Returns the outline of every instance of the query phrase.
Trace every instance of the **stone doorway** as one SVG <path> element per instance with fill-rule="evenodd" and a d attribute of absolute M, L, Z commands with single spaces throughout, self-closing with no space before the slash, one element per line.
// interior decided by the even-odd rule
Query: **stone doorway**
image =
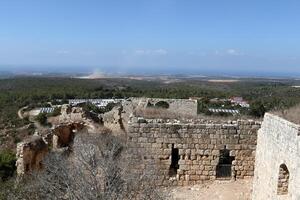
<path fill-rule="evenodd" d="M 180 158 L 179 153 L 179 152 L 178 148 L 174 148 L 174 144 L 172 144 L 171 159 L 171 164 L 169 170 L 169 176 L 172 177 L 176 176 L 177 174 L 177 170 L 179 169 L 179 165 L 178 162 Z"/>
<path fill-rule="evenodd" d="M 216 178 L 220 178 L 221 179 L 225 178 L 226 179 L 230 179 L 232 176 L 232 162 L 235 158 L 234 156 L 230 156 L 230 150 L 226 149 L 226 145 L 223 150 L 220 150 L 220 153 L 219 162 L 216 168 Z"/>

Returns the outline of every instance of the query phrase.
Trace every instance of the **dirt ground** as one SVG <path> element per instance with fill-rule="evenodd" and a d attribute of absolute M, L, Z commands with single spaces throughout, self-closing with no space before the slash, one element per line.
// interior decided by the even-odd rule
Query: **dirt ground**
<path fill-rule="evenodd" d="M 187 187 L 176 187 L 170 189 L 170 193 L 171 199 L 178 200 L 251 200 L 252 179 L 246 179 L 248 180 L 228 181 L 217 181 L 210 183 Z"/>

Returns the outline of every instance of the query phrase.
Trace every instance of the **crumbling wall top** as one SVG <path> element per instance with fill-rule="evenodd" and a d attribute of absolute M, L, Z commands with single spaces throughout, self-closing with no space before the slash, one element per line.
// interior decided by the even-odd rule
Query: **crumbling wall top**
<path fill-rule="evenodd" d="M 148 119 L 141 117 L 136 117 L 134 116 L 130 118 L 129 123 L 130 124 L 138 123 L 141 124 L 154 124 L 181 125 L 207 125 L 218 126 L 229 125 L 227 126 L 234 125 L 232 126 L 239 125 L 261 125 L 261 121 L 250 119 L 227 120 L 220 120 L 200 119 L 152 119 Z"/>

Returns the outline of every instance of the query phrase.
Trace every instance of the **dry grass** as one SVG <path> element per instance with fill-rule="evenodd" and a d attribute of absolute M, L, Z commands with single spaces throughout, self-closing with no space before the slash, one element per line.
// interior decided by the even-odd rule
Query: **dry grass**
<path fill-rule="evenodd" d="M 243 116 L 239 115 L 235 116 L 218 116 L 212 115 L 214 116 L 209 116 L 201 114 L 196 115 L 198 116 L 192 115 L 179 113 L 170 111 L 170 110 L 159 108 L 143 108 L 141 109 L 137 109 L 134 111 L 134 115 L 138 117 L 142 117 L 146 119 L 173 119 L 184 120 L 184 119 L 188 120 L 192 119 L 193 120 L 212 120 L 216 122 L 220 121 L 221 122 L 228 120 L 248 119 L 250 118 L 247 116 Z"/>
<path fill-rule="evenodd" d="M 160 108 L 145 108 L 143 109 L 136 109 L 134 112 L 135 116 L 138 116 L 143 117 L 147 119 L 174 119 L 183 118 L 184 116 L 177 114 L 179 113 L 172 112 L 168 110 Z M 186 117 L 192 117 L 187 115 Z"/>
<path fill-rule="evenodd" d="M 272 113 L 284 118 L 285 119 L 294 123 L 299 124 L 300 124 L 300 104 L 299 104 L 295 106 L 285 110 L 275 111 L 272 112 Z"/>

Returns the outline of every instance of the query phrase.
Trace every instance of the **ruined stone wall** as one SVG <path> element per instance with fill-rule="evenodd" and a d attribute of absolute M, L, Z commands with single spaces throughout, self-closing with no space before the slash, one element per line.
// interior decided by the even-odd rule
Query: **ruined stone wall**
<path fill-rule="evenodd" d="M 204 181 L 216 179 L 217 167 L 220 160 L 220 150 L 224 150 L 224 146 L 229 152 L 232 159 L 231 174 L 226 178 L 233 179 L 235 178 L 240 179 L 252 177 L 254 173 L 254 166 L 257 132 L 260 127 L 260 123 L 251 120 L 243 121 L 231 121 L 222 123 L 218 123 L 201 121 L 185 123 L 177 123 L 158 120 L 149 120 L 133 118 L 129 123 L 128 138 L 128 142 L 133 158 L 139 159 L 143 159 L 143 164 L 135 166 L 134 170 L 138 173 L 144 172 L 153 178 L 157 185 L 162 186 L 178 185 L 178 186 L 198 184 Z M 178 149 L 178 159 L 177 172 L 170 170 L 172 163 L 172 150 L 174 154 L 174 149 Z"/>
<path fill-rule="evenodd" d="M 72 107 L 68 105 L 63 105 L 61 109 L 61 115 L 59 117 L 59 123 L 66 123 L 81 122 L 85 120 L 87 120 L 87 113 L 80 107 Z"/>
<path fill-rule="evenodd" d="M 74 138 L 76 132 L 81 131 L 85 128 L 85 125 L 82 123 L 70 123 L 68 124 L 62 124 L 53 128 L 52 133 L 53 137 L 51 142 L 54 149 L 63 148 L 61 147 L 66 147 L 70 146 L 73 142 L 73 138 Z"/>
<path fill-rule="evenodd" d="M 151 104 L 155 104 L 160 101 L 164 101 L 168 103 L 169 105 L 168 111 L 169 110 L 172 112 L 174 112 L 183 116 L 187 115 L 196 116 L 197 114 L 197 102 L 196 100 L 182 99 L 168 99 L 152 98 L 148 98 L 146 102 L 150 102 Z M 147 104 L 146 105 L 147 107 Z"/>
<path fill-rule="evenodd" d="M 34 170 L 41 169 L 42 167 L 42 161 L 44 157 L 47 153 L 48 151 L 48 147 L 42 137 L 38 136 L 32 136 L 32 137 L 20 143 L 18 143 L 17 147 L 17 151 L 16 155 L 17 159 L 16 164 L 17 170 L 17 174 L 20 175 L 27 173 Z"/>
<path fill-rule="evenodd" d="M 300 200 L 300 132 L 300 126 L 274 115 L 266 113 L 261 129 L 258 132 L 258 137 L 255 166 L 255 174 L 254 178 L 252 200 L 270 200 L 285 199 Z M 281 173 L 280 168 L 281 165 L 286 165 L 288 172 L 288 176 Z M 286 193 L 282 187 L 287 187 L 281 182 L 286 182 L 287 177 L 288 179 L 287 195 L 279 195 Z M 282 177 L 283 174 L 286 177 Z"/>
<path fill-rule="evenodd" d="M 26 174 L 32 171 L 40 169 L 43 167 L 42 163 L 49 150 L 49 146 L 53 150 L 57 150 L 63 148 L 72 146 L 74 135 L 79 131 L 84 132 L 85 125 L 82 123 L 70 123 L 68 124 L 64 124 L 54 127 L 52 131 L 43 136 L 39 135 L 35 135 L 31 136 L 25 140 L 17 144 L 17 151 L 16 155 L 17 159 L 16 164 L 17 170 L 17 174 L 20 175 Z"/>
<path fill-rule="evenodd" d="M 111 111 L 107 112 L 102 115 L 103 124 L 106 128 L 110 129 L 113 133 L 119 134 L 123 132 L 124 130 L 125 129 L 123 124 L 127 124 L 128 123 L 124 123 L 124 121 L 122 113 L 122 107 L 121 105 L 119 106 L 115 106 Z"/>

